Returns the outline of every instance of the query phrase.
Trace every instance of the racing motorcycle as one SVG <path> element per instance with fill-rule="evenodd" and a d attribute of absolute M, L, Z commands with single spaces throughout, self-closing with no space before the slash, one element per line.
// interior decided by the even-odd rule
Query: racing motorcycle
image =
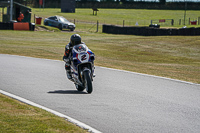
<path fill-rule="evenodd" d="M 95 67 L 94 66 L 95 55 L 94 54 L 84 43 L 81 44 L 73 46 L 70 59 L 70 69 L 72 77 L 70 80 L 75 83 L 76 89 L 79 91 L 83 91 L 85 88 L 87 92 L 88 93 L 92 93 L 93 89 L 92 80 L 93 82 L 93 77 L 95 77 L 94 70 Z M 67 62 L 66 60 L 65 62 Z"/>

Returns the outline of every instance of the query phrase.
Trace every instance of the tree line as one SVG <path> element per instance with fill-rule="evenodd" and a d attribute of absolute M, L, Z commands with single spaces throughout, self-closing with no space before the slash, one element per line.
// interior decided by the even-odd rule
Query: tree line
<path fill-rule="evenodd" d="M 76 0 L 76 2 L 145 2 L 145 0 L 136 0 L 138 1 L 134 0 Z M 33 3 L 31 4 L 35 3 L 39 3 L 39 0 L 13 0 L 16 2 L 21 3 L 25 3 L 23 2 L 28 3 Z M 46 4 L 46 2 L 51 2 L 55 3 L 55 2 L 59 3 L 62 1 L 60 0 L 44 0 Z M 159 3 L 166 3 L 166 0 L 159 0 Z M 154 2 L 153 0 L 151 1 Z"/>
<path fill-rule="evenodd" d="M 116 9 L 120 8 L 125 9 L 157 9 L 176 10 L 184 10 L 185 8 L 185 3 L 183 2 L 166 2 L 166 0 L 159 0 L 159 2 L 157 2 L 154 0 L 152 0 L 152 2 L 147 1 L 146 3 L 145 0 L 76 0 L 76 8 L 114 8 Z M 63 0 L 42 0 L 45 2 L 44 7 L 47 8 L 61 8 L 61 1 Z M 38 8 L 39 7 L 39 0 L 14 0 L 14 2 L 17 2 L 27 6 Z M 190 10 L 200 10 L 200 2 L 187 2 L 187 9 Z M 67 0 L 69 1 L 71 0 Z"/>

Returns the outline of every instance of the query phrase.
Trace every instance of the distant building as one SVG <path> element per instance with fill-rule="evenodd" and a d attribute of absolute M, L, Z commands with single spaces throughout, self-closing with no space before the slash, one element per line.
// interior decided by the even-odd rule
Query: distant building
<path fill-rule="evenodd" d="M 76 3 L 75 0 L 61 0 L 61 12 L 75 13 L 75 7 Z"/>

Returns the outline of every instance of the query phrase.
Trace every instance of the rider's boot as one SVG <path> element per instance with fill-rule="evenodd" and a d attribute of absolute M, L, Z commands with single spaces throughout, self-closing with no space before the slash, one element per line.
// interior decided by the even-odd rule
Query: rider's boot
<path fill-rule="evenodd" d="M 72 79 L 72 76 L 69 65 L 65 64 L 65 68 L 68 79 Z"/>
<path fill-rule="evenodd" d="M 68 79 L 72 79 L 72 76 L 71 71 L 66 71 Z"/>

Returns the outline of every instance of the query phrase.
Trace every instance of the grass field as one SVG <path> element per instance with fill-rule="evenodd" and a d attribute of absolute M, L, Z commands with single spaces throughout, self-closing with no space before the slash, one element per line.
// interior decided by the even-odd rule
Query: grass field
<path fill-rule="evenodd" d="M 157 10 L 137 9 L 102 9 L 100 8 L 97 16 L 93 16 L 93 12 L 92 9 L 82 9 L 80 8 L 76 9 L 76 13 L 61 13 L 61 9 L 55 8 L 57 9 L 42 9 L 34 8 L 33 10 L 33 14 L 45 18 L 54 15 L 58 15 L 63 16 L 73 22 L 75 21 L 78 25 L 79 27 L 80 22 L 85 22 L 96 23 L 98 19 L 100 24 L 102 24 L 123 25 L 123 19 L 125 22 L 125 26 L 133 26 L 138 22 L 142 27 L 143 25 L 148 26 L 151 22 L 151 20 L 168 19 L 174 19 L 174 26 L 171 27 L 183 27 L 184 15 L 184 10 Z M 195 27 L 195 25 L 189 25 L 189 17 L 191 21 L 197 20 L 200 15 L 200 11 L 194 11 L 190 10 L 186 12 L 186 20 L 185 22 L 186 26 L 191 27 Z M 160 23 L 162 28 L 163 27 L 167 27 L 172 26 L 168 24 L 170 23 Z M 182 22 L 179 26 L 179 22 L 180 18 Z M 34 20 L 32 14 L 32 21 Z M 85 23 L 81 23 L 82 25 Z"/>
<path fill-rule="evenodd" d="M 139 21 L 139 20 L 150 21 L 150 19 L 171 18 L 183 18 L 183 11 L 146 10 L 100 9 L 97 16 L 92 16 L 92 9 L 77 9 L 75 13 L 61 13 L 59 9 L 45 9 L 44 11 L 39 9 L 33 9 L 33 14 L 42 17 L 46 17 L 56 15 L 60 15 L 72 20 L 76 18 L 77 24 L 76 22 L 77 27 L 75 32 L 61 32 L 57 29 L 56 32 L 42 31 L 12 31 L 0 30 L 0 54 L 10 54 L 35 57 L 40 58 L 45 58 L 58 60 L 62 60 L 65 45 L 68 43 L 71 35 L 77 33 L 81 35 L 82 39 L 95 54 L 96 56 L 95 65 L 108 67 L 143 73 L 166 77 L 187 81 L 195 83 L 200 83 L 200 36 L 147 36 L 119 35 L 105 34 L 100 31 L 97 34 L 95 28 L 88 32 L 93 22 L 99 21 L 100 23 L 115 24 L 123 20 L 130 21 L 134 20 Z M 27 121 L 31 124 L 28 119 L 22 117 L 20 112 L 24 110 L 30 113 L 24 116 L 30 116 L 32 115 L 41 116 L 40 110 L 30 107 L 21 107 L 20 103 L 14 106 L 16 104 L 0 95 L 0 104 L 1 108 L 0 117 L 0 125 L 5 124 L 2 131 L 0 126 L 0 132 L 9 129 L 8 131 L 25 132 L 29 132 L 29 130 L 25 130 L 24 126 L 28 126 L 22 122 Z M 47 132 L 61 132 L 65 130 L 69 130 L 69 132 L 82 132 L 76 129 L 59 129 L 59 131 L 52 129 L 48 127 L 44 129 L 46 121 L 43 123 L 42 121 L 47 119 L 53 122 L 51 114 L 45 115 L 45 117 L 40 119 L 41 124 L 32 126 L 41 127 L 36 130 Z M 200 13 L 200 11 L 188 11 L 186 15 L 196 18 Z M 5 112 L 9 112 L 16 109 L 17 114 L 13 119 Z M 18 126 L 14 126 L 17 119 L 22 121 Z M 47 27 L 52 30 L 56 28 Z M 2 105 L 5 103 L 9 105 Z M 8 103 L 4 102 L 8 100 Z M 33 112 L 29 111 L 33 110 Z"/>
<path fill-rule="evenodd" d="M 73 125 L 73 124 L 68 122 L 63 118 L 58 117 L 48 112 L 38 108 L 31 106 L 25 104 L 7 97 L 1 94 L 0 95 L 0 133 L 86 133 L 87 131 Z"/>

